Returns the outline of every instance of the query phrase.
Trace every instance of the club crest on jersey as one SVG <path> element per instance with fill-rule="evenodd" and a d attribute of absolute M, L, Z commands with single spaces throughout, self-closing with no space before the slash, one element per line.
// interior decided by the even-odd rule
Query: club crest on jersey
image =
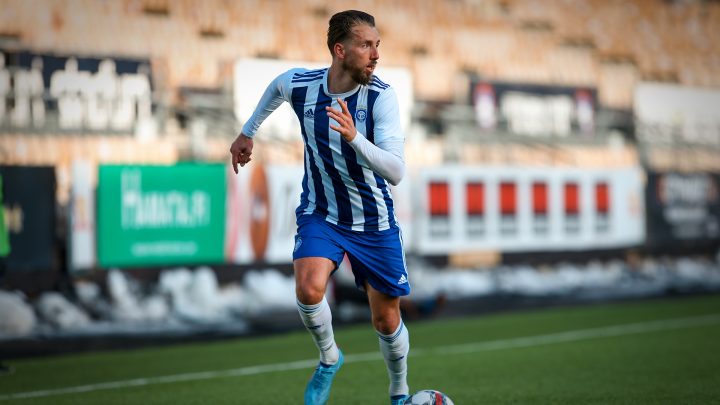
<path fill-rule="evenodd" d="M 363 122 L 366 120 L 367 114 L 367 110 L 363 107 L 361 107 L 357 109 L 355 116 L 358 122 Z"/>

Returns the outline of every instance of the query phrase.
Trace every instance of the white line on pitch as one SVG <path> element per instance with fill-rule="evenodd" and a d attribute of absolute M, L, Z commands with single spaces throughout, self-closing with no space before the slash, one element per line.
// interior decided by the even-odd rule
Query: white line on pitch
<path fill-rule="evenodd" d="M 562 332 L 550 334 L 446 346 L 424 349 L 413 349 L 410 356 L 414 357 L 443 354 L 458 354 L 537 346 L 609 337 L 613 337 L 720 324 L 720 314 L 652 321 Z M 227 370 L 190 373 L 118 381 L 63 388 L 33 391 L 1 395 L 0 401 L 18 399 L 45 397 L 66 394 L 90 392 L 94 391 L 188 381 L 192 381 L 252 375 L 275 372 L 311 368 L 317 364 L 316 358 L 292 362 L 260 365 Z M 379 360 L 383 359 L 378 351 L 345 356 L 345 363 L 353 363 Z"/>

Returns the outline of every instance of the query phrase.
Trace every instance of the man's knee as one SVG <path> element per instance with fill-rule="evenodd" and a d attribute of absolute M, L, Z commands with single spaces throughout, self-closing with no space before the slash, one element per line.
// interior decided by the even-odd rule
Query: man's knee
<path fill-rule="evenodd" d="M 387 307 L 373 314 L 373 326 L 380 334 L 388 335 L 396 331 L 401 321 L 400 310 L 393 307 Z"/>
<path fill-rule="evenodd" d="M 326 289 L 329 276 L 333 268 L 333 263 L 329 259 L 319 258 L 307 258 L 295 260 L 294 266 L 296 287 L 296 297 L 302 304 L 309 305 L 313 305 L 322 301 Z"/>
<path fill-rule="evenodd" d="M 296 297 L 299 302 L 306 305 L 313 305 L 321 302 L 323 297 L 325 293 L 325 288 L 310 283 L 296 282 Z"/>

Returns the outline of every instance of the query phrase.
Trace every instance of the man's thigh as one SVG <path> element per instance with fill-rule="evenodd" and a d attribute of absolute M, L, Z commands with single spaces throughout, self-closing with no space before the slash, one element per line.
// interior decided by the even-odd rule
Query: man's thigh
<path fill-rule="evenodd" d="M 339 239 L 327 222 L 322 219 L 306 216 L 298 219 L 298 229 L 295 239 L 295 245 L 293 253 L 293 261 L 296 285 L 297 298 L 304 304 L 313 304 L 319 302 L 325 293 L 329 277 L 343 259 L 344 250 L 338 241 Z"/>
<path fill-rule="evenodd" d="M 354 275 L 356 284 L 359 288 L 363 288 L 367 282 L 375 289 L 391 297 L 408 295 L 410 291 L 409 283 L 402 242 L 398 228 L 387 231 L 372 233 L 365 235 L 356 235 L 346 247 Z"/>

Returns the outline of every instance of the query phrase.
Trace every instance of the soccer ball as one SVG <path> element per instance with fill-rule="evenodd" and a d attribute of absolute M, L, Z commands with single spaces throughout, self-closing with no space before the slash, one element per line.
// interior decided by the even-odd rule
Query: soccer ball
<path fill-rule="evenodd" d="M 410 395 L 410 397 L 405 400 L 404 405 L 454 405 L 451 399 L 441 392 L 434 390 L 421 390 Z"/>

